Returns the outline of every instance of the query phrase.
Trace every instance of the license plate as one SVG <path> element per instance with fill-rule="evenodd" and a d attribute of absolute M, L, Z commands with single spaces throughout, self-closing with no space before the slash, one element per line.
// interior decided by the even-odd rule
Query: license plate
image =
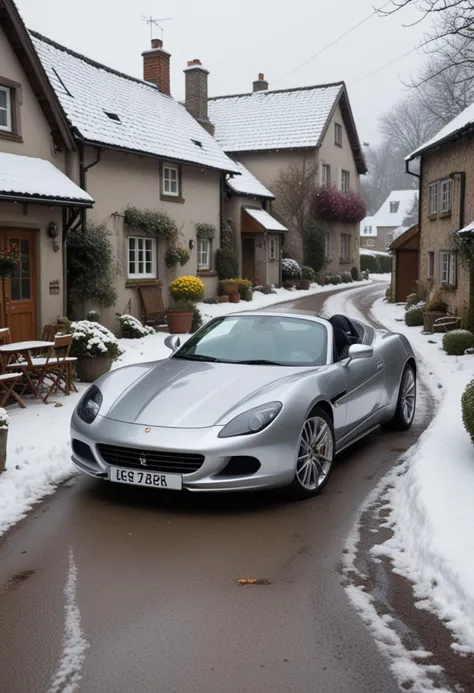
<path fill-rule="evenodd" d="M 169 490 L 182 490 L 182 475 L 168 474 L 150 471 L 135 470 L 124 468 L 109 467 L 109 480 L 118 483 L 147 487 L 164 489 Z"/>

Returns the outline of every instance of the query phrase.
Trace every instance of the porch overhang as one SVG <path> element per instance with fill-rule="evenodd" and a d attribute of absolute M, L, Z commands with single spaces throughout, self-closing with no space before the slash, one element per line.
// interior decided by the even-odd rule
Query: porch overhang
<path fill-rule="evenodd" d="M 469 224 L 463 228 L 457 231 L 457 235 L 467 235 L 474 234 L 474 221 Z"/>
<path fill-rule="evenodd" d="M 242 210 L 242 220 L 241 227 L 242 233 L 270 233 L 283 234 L 289 230 L 271 215 L 261 208 L 243 207 Z"/>
<path fill-rule="evenodd" d="M 91 208 L 94 203 L 93 198 L 47 160 L 19 155 L 0 153 L 0 201 L 27 204 L 37 204 L 49 206 Z"/>

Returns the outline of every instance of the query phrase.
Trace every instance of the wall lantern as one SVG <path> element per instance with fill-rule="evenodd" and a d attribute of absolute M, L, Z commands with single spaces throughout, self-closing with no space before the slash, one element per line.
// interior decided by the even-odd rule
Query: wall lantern
<path fill-rule="evenodd" d="M 189 242 L 189 249 L 192 250 L 195 246 L 195 241 L 192 239 L 190 239 Z"/>
<path fill-rule="evenodd" d="M 59 229 L 57 223 L 53 222 L 50 222 L 47 229 L 49 238 L 54 239 L 59 235 Z"/>

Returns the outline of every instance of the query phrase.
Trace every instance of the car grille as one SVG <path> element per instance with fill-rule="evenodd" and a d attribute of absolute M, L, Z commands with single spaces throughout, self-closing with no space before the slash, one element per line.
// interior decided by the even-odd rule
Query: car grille
<path fill-rule="evenodd" d="M 98 449 L 102 457 L 107 464 L 113 466 L 144 469 L 148 469 L 154 471 L 184 474 L 189 474 L 200 469 L 204 461 L 204 455 L 153 450 L 146 450 L 134 448 L 127 448 L 111 445 L 99 444 Z M 146 465 L 143 465 L 140 460 L 146 457 Z"/>

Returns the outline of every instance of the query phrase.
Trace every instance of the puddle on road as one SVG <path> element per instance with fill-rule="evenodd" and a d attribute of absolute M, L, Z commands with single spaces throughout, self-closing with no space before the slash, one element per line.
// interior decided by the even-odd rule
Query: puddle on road
<path fill-rule="evenodd" d="M 1 592 L 8 592 L 13 590 L 17 588 L 25 582 L 37 572 L 33 570 L 26 570 L 20 572 L 13 576 L 1 587 Z"/>

